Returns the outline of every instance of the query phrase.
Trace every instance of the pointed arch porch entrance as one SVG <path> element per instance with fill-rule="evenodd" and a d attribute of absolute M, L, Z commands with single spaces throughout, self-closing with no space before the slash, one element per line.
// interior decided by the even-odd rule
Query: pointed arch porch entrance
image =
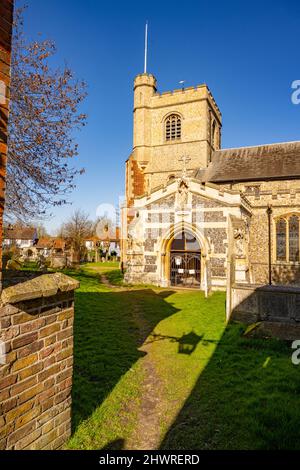
<path fill-rule="evenodd" d="M 170 285 L 176 287 L 181 287 L 196 288 L 200 289 L 201 285 L 201 248 L 197 239 L 193 234 L 186 230 L 183 230 L 176 234 L 170 244 L 169 266 L 170 280 Z"/>

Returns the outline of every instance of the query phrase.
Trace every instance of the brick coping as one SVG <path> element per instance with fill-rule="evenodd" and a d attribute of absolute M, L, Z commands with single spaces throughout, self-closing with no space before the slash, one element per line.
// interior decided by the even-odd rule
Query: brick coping
<path fill-rule="evenodd" d="M 64 292 L 73 291 L 79 287 L 80 282 L 62 273 L 53 273 L 51 274 L 45 274 L 24 282 L 19 283 L 13 286 L 8 287 L 3 290 L 1 296 L 1 302 L 3 305 L 16 303 L 27 300 L 31 300 L 43 297 L 49 297 L 55 295 L 59 292 Z"/>

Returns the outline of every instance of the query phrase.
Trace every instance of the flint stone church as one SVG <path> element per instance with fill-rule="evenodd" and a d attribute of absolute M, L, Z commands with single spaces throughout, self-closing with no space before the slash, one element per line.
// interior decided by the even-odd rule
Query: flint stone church
<path fill-rule="evenodd" d="M 208 293 L 212 290 L 225 290 L 229 282 L 254 285 L 277 284 L 300 285 L 299 223 L 300 219 L 300 142 L 281 143 L 237 148 L 221 149 L 222 115 L 208 87 L 203 85 L 158 93 L 154 75 L 145 73 L 137 76 L 134 82 L 133 150 L 126 164 L 126 202 L 122 210 L 122 260 L 126 269 L 125 280 L 130 283 L 144 283 L 167 287 L 171 286 L 200 289 Z"/>

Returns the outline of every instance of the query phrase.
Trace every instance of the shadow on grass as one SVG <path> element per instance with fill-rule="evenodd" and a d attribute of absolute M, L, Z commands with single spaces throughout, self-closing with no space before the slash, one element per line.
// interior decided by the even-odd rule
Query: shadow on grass
<path fill-rule="evenodd" d="M 292 365 L 290 344 L 273 339 L 263 339 L 244 336 L 245 326 L 239 323 L 231 323 L 226 328 L 221 318 L 216 293 L 207 301 L 201 300 L 204 312 L 197 311 L 198 303 L 186 305 L 186 297 L 180 294 L 176 299 L 176 309 L 167 299 L 174 291 L 156 292 L 152 289 L 135 289 L 123 291 L 95 291 L 94 285 L 76 293 L 75 338 L 75 359 L 73 397 L 73 430 L 95 410 L 111 393 L 124 374 L 146 353 L 138 350 L 147 338 L 146 345 L 153 342 L 163 354 L 160 365 L 162 374 L 171 364 L 179 373 L 167 376 L 171 384 L 170 402 L 175 391 L 176 384 L 186 380 L 182 376 L 186 371 L 195 378 L 174 420 L 166 429 L 160 449 L 300 449 L 300 410 L 299 406 L 300 384 L 300 369 Z M 104 449 L 117 449 L 126 448 L 125 435 L 121 426 L 107 441 Z M 193 317 L 190 325 L 201 323 L 201 329 L 197 328 L 198 333 L 184 328 L 174 328 L 186 315 Z M 163 320 L 174 315 L 175 319 L 171 329 L 166 322 L 153 333 L 156 326 Z M 172 349 L 163 343 L 178 343 L 178 348 Z M 197 368 L 198 361 L 205 361 L 206 365 L 201 369 Z M 186 369 L 185 357 L 190 361 L 190 369 Z M 212 328 L 214 317 L 216 322 L 216 334 Z M 91 276 L 91 284 L 99 281 Z M 94 432 L 91 425 L 86 432 Z M 186 332 L 180 336 L 180 330 Z"/>
<path fill-rule="evenodd" d="M 215 351 L 203 372 L 199 377 L 193 390 L 161 444 L 161 449 L 207 449 L 211 450 L 238 449 L 300 449 L 299 409 L 300 381 L 299 370 L 292 365 L 290 344 L 275 339 L 249 338 L 242 335 L 246 327 L 238 323 L 231 323 L 227 327 Z"/>
<path fill-rule="evenodd" d="M 123 450 L 125 447 L 125 443 L 124 439 L 120 439 L 122 438 L 118 439 L 117 439 L 109 443 L 104 447 L 98 450 Z"/>
<path fill-rule="evenodd" d="M 164 299 L 174 292 L 165 291 L 157 293 L 150 289 L 117 291 L 77 291 L 75 302 L 74 347 L 73 408 L 72 430 L 75 431 L 80 422 L 88 418 L 112 391 L 121 378 L 144 353 L 138 350 L 157 323 L 169 316 L 174 314 L 177 310 Z M 93 276 L 80 273 L 75 276 L 84 282 L 97 283 L 99 288 L 99 281 Z M 147 318 L 145 322 L 142 317 Z"/>
<path fill-rule="evenodd" d="M 184 334 L 181 337 L 165 335 L 151 333 L 149 340 L 146 341 L 145 344 L 146 345 L 159 341 L 169 340 L 170 342 L 174 342 L 178 344 L 178 354 L 184 354 L 191 355 L 195 350 L 199 343 L 204 339 L 204 335 L 198 335 L 192 330 L 191 332 Z M 205 340 L 206 343 L 210 342 L 215 343 L 215 341 Z"/>

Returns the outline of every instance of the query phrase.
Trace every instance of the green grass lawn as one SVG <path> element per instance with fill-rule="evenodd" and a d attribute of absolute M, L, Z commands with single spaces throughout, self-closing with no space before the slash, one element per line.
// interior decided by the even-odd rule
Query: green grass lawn
<path fill-rule="evenodd" d="M 121 276 L 114 265 L 88 264 L 79 272 L 69 273 L 81 280 L 81 286 L 76 295 L 75 313 L 73 411 L 73 435 L 66 447 L 74 449 L 128 448 L 143 448 L 182 449 L 265 449 L 300 448 L 300 409 L 299 405 L 300 383 L 300 369 L 292 365 L 290 344 L 274 340 L 255 339 L 243 336 L 245 326 L 238 324 L 225 325 L 225 295 L 217 292 L 206 300 L 201 292 L 137 287 L 110 287 L 99 282 L 99 274 L 109 271 L 107 275 L 111 283 L 121 284 Z"/>

